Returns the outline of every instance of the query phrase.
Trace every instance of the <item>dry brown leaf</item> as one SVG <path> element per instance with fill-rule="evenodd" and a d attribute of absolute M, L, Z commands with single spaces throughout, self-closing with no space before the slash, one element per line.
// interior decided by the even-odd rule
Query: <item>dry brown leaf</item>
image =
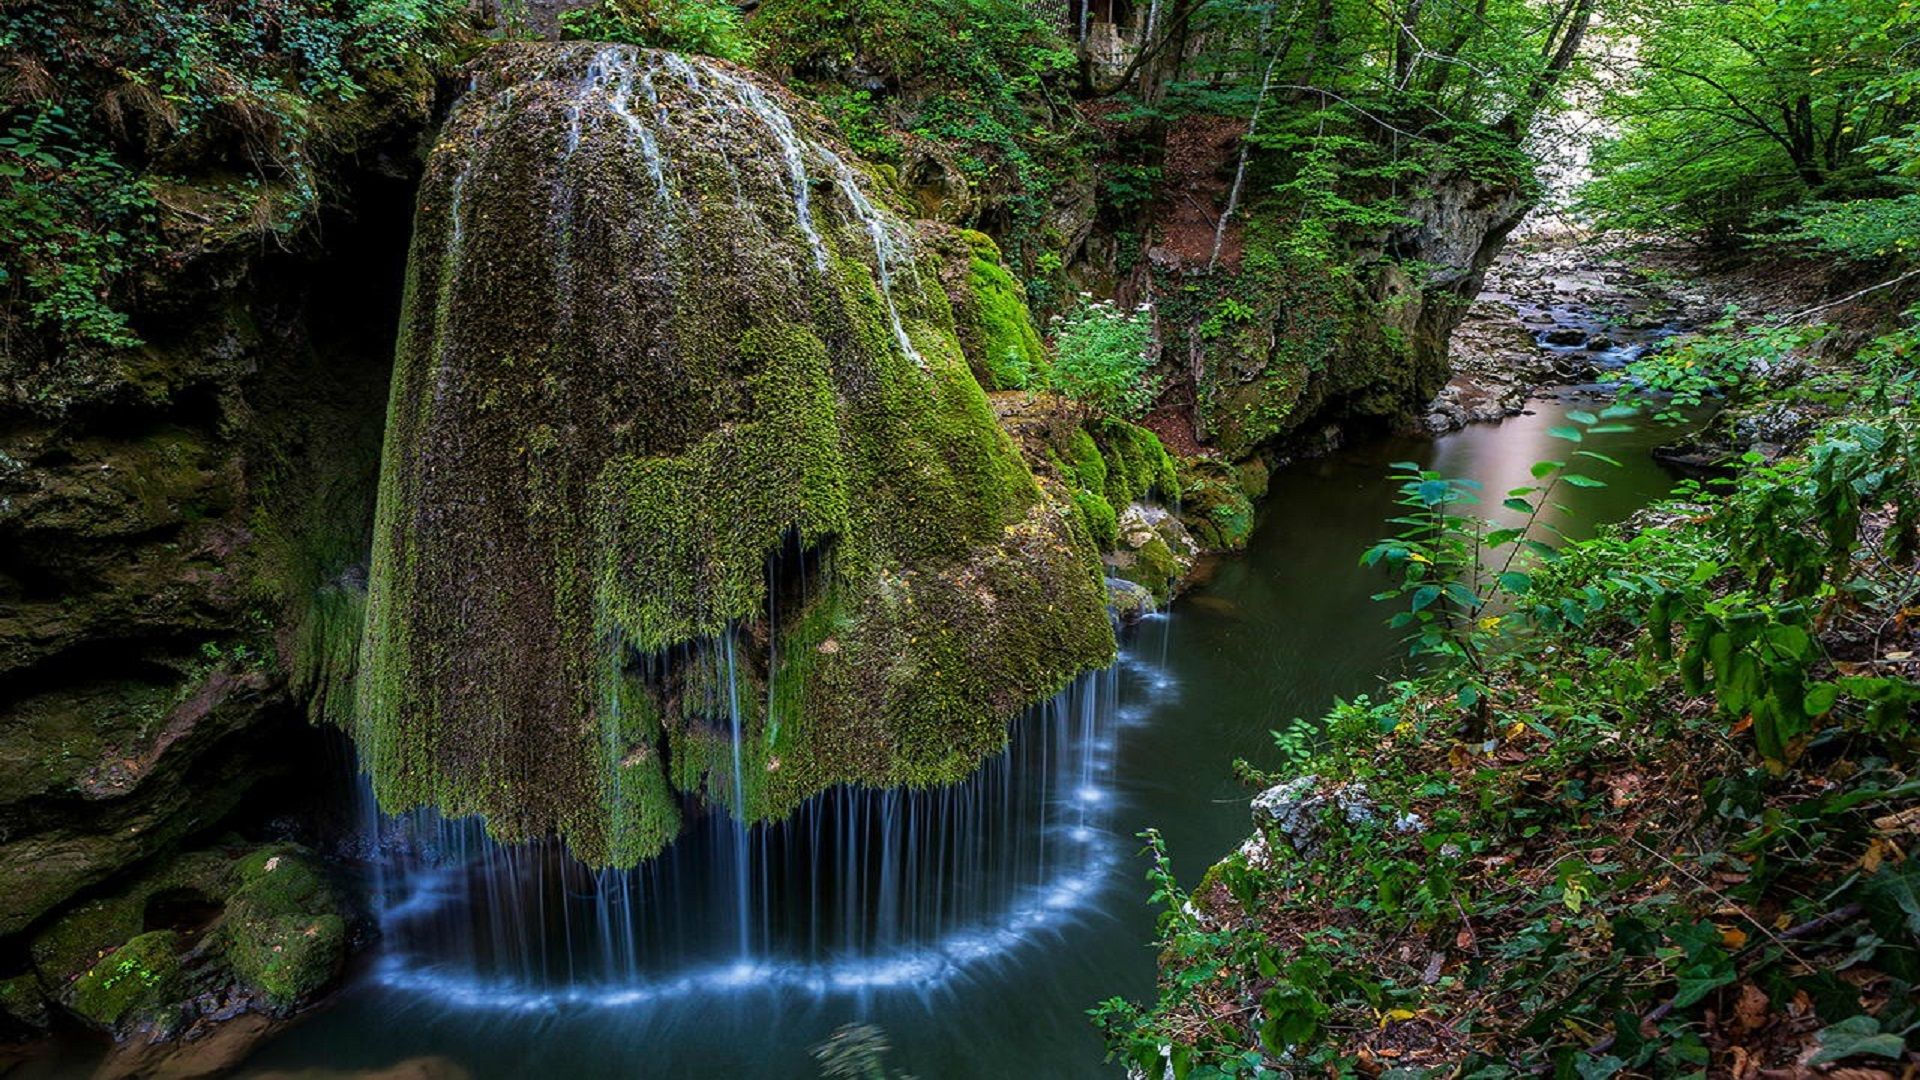
<path fill-rule="evenodd" d="M 1732 1021 L 1735 1030 L 1741 1032 L 1755 1031 L 1764 1025 L 1768 1018 L 1770 1000 L 1767 995 L 1752 983 L 1743 983 L 1734 1006 Z"/>

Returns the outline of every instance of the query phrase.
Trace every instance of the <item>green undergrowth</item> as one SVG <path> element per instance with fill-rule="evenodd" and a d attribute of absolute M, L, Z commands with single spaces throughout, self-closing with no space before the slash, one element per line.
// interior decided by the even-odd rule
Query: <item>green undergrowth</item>
<path fill-rule="evenodd" d="M 1417 650 L 1431 633 L 1490 646 L 1475 677 L 1456 650 L 1440 669 L 1276 734 L 1289 764 L 1256 784 L 1304 778 L 1308 789 L 1358 800 L 1362 813 L 1308 810 L 1306 827 L 1266 825 L 1187 893 L 1171 875 L 1158 836 L 1150 837 L 1161 922 L 1162 992 L 1150 1007 L 1114 999 L 1094 1010 L 1114 1054 L 1158 1076 L 1251 1075 L 1282 1063 L 1338 1075 L 1522 1076 L 1702 1075 L 1722 1061 L 1898 1066 L 1920 1013 L 1920 869 L 1908 857 L 1920 812 L 1913 716 L 1920 693 L 1913 614 L 1920 597 L 1914 506 L 1920 505 L 1920 430 L 1904 328 L 1799 384 L 1804 395 L 1824 383 L 1854 387 L 1852 407 L 1777 461 L 1750 457 L 1728 481 L 1693 485 L 1591 540 L 1546 548 L 1524 574 L 1493 583 L 1505 606 L 1468 629 L 1440 618 L 1409 622 Z M 1439 580 L 1435 589 L 1387 593 L 1414 613 L 1488 610 Z M 1439 492 L 1444 479 L 1415 478 L 1408 493 Z"/>
<path fill-rule="evenodd" d="M 0 331 L 8 345 L 0 372 L 17 404 L 56 412 L 99 383 L 98 364 L 142 342 L 133 303 L 145 273 L 186 264 L 239 243 L 288 242 L 316 222 L 332 166 L 376 128 L 380 117 L 423 108 L 433 69 L 456 44 L 460 6 L 447 0 L 206 4 L 142 0 L 124 4 L 55 3 L 10 13 L 0 28 L 0 59 L 12 73 L 0 112 Z"/>

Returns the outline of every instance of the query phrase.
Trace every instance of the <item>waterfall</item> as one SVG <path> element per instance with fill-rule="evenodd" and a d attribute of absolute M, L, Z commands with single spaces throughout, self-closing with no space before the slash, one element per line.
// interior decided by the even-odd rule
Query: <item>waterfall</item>
<path fill-rule="evenodd" d="M 620 45 L 528 42 L 491 50 L 440 131 L 422 181 L 389 406 L 351 727 L 382 803 L 485 818 L 512 840 L 556 834 L 594 865 L 630 865 L 658 853 L 707 802 L 751 819 L 784 815 L 809 796 L 842 783 L 953 782 L 1002 745 L 1004 717 L 1111 654 L 1092 546 L 1039 490 L 972 376 L 934 260 L 956 257 L 945 245 L 923 245 L 881 178 L 834 141 L 830 126 L 778 90 L 727 64 Z M 760 567 L 790 543 L 824 562 L 821 575 L 774 607 Z M 713 663 L 701 677 L 724 688 L 688 712 L 678 657 Z"/>
<path fill-rule="evenodd" d="M 1122 869 L 1128 848 L 1112 828 L 1116 802 L 1109 788 L 1123 722 L 1120 669 L 1129 665 L 1154 687 L 1152 645 L 1143 637 L 1117 666 L 1085 674 L 1059 695 L 1016 720 L 1011 747 L 964 783 L 926 790 L 835 788 L 813 797 L 786 821 L 745 826 L 721 810 L 707 813 L 713 828 L 692 831 L 652 862 L 630 870 L 591 870 L 554 843 L 500 844 L 474 819 L 448 820 L 426 809 L 389 817 L 370 810 L 367 820 L 383 943 L 375 977 L 392 989 L 421 992 L 442 1005 L 479 1008 L 617 1007 L 698 994 L 778 991 L 817 996 L 897 991 L 926 995 L 1037 940 L 1047 940 L 1081 918 Z M 716 662 L 733 675 L 733 644 L 723 637 Z M 739 687 L 731 678 L 725 691 L 737 719 Z"/>

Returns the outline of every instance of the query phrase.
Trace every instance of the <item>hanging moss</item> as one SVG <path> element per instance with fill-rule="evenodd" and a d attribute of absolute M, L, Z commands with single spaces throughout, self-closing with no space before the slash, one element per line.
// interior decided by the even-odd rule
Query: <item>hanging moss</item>
<path fill-rule="evenodd" d="M 957 779 L 1005 741 L 1007 717 L 1113 653 L 1092 536 L 1047 501 L 992 413 L 962 349 L 936 259 L 897 214 L 882 183 L 831 147 L 821 122 L 726 66 L 626 48 L 540 45 L 498 49 L 447 124 L 423 185 L 394 377 L 357 684 L 356 738 L 383 806 L 481 815 L 508 840 L 558 832 L 588 862 L 629 864 L 658 850 L 679 830 L 681 793 L 759 819 L 835 783 L 929 783 Z M 813 568 L 802 585 L 777 571 L 788 555 Z M 733 735 L 742 733 L 736 784 Z"/>

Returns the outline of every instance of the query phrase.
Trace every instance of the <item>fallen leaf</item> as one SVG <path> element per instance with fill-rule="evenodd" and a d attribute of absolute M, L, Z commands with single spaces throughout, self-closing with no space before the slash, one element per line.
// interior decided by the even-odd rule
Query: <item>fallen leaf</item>
<path fill-rule="evenodd" d="M 1770 1002 L 1768 996 L 1751 982 L 1741 985 L 1733 1010 L 1733 1025 L 1737 1032 L 1749 1032 L 1757 1030 L 1766 1023 Z"/>

